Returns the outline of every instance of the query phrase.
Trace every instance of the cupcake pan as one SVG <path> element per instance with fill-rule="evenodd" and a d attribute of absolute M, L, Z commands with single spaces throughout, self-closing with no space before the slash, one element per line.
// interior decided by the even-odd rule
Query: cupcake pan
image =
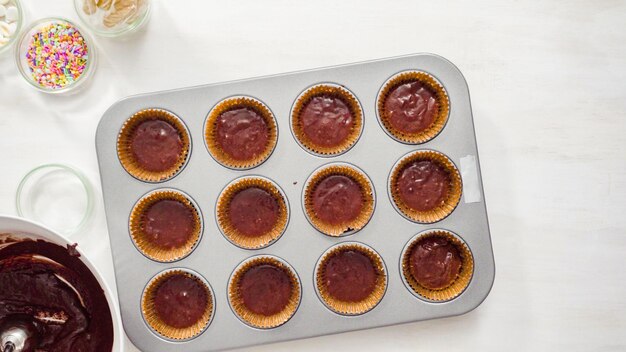
<path fill-rule="evenodd" d="M 495 270 L 468 89 L 461 72 L 447 60 L 432 54 L 413 55 L 307 71 L 135 96 L 118 101 L 104 115 L 97 130 L 96 143 L 122 316 L 126 333 L 139 349 L 157 352 L 178 349 L 188 351 L 212 351 L 302 338 L 458 315 L 471 311 L 485 299 L 493 284 Z M 160 183 L 141 182 L 125 171 L 116 154 L 117 135 L 126 120 L 141 109 L 160 108 L 175 113 L 187 125 L 191 139 L 191 154 L 183 170 L 173 178 Z M 263 101 L 274 113 L 278 126 L 278 143 L 272 155 L 260 165 L 248 170 L 233 170 L 220 165 L 208 152 L 204 136 L 204 124 L 210 109 L 228 96 L 250 96 Z M 146 193 L 163 187 L 181 190 L 196 202 L 203 217 L 203 232 L 200 242 L 190 255 L 175 263 L 161 263 L 148 259 L 134 246 L 129 231 L 129 216 L 134 205 Z M 302 205 L 303 189 L 309 176 L 320 167 L 331 162 L 351 163 L 364 171 L 371 180 L 377 196 L 373 217 L 361 230 L 349 236 L 335 237 L 322 235 L 308 222 Z M 267 177 L 281 187 L 290 205 L 287 230 L 274 244 L 258 250 L 246 250 L 233 245 L 220 232 L 215 216 L 216 200 L 225 186 L 235 179 L 247 175 Z M 451 159 L 462 175 L 463 193 L 457 208 L 443 220 L 430 224 L 421 224 L 407 220 L 396 209 L 391 200 L 388 183 L 392 167 L 407 153 L 421 149 L 430 149 L 442 152 Z M 279 327 L 262 330 L 245 325 L 233 312 L 228 302 L 228 282 L 233 271 L 242 261 L 257 255 L 272 255 L 280 258 L 293 267 L 301 281 L 302 293 L 300 305 L 291 319 Z M 215 312 L 211 323 L 203 333 L 189 341 L 175 342 L 161 338 L 150 329 L 141 316 L 141 297 L 145 286 L 158 272 L 174 268 L 186 268 L 197 272 L 209 282 L 215 293 Z M 329 82 L 345 85 L 358 98 L 363 110 L 363 131 L 356 144 L 346 153 L 333 157 L 316 156 L 301 148 L 291 132 L 291 110 L 299 94 L 312 85 Z M 391 138 L 380 124 L 377 115 L 377 95 L 389 77 L 407 70 L 418 70 L 430 73 L 445 87 L 450 101 L 450 115 L 445 127 L 437 137 L 421 145 L 404 144 Z M 388 280 L 386 292 L 378 305 L 367 313 L 357 316 L 343 316 L 328 309 L 315 293 L 315 264 L 329 247 L 343 242 L 361 242 L 379 253 L 387 270 Z M 404 247 L 417 234 L 429 229 L 444 229 L 457 234 L 470 248 L 474 261 L 473 276 L 468 286 L 458 297 L 446 302 L 432 302 L 420 298 L 407 288 L 402 277 L 401 258 Z"/>

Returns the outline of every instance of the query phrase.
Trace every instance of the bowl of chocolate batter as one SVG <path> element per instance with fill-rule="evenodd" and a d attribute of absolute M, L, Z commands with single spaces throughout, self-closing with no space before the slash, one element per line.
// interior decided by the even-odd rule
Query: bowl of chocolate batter
<path fill-rule="evenodd" d="M 81 252 L 78 246 L 61 235 L 38 224 L 16 217 L 0 215 L 0 344 L 0 352 L 9 344 L 14 343 L 13 351 L 85 352 L 123 352 L 123 337 L 120 316 L 111 291 L 95 267 Z"/>

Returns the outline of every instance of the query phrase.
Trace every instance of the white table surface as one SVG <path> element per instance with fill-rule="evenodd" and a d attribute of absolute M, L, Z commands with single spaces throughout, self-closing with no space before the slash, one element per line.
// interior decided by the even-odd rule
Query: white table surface
<path fill-rule="evenodd" d="M 96 38 L 100 61 L 91 86 L 74 96 L 49 96 L 35 91 L 19 77 L 11 54 L 0 58 L 0 213 L 15 214 L 14 193 L 21 177 L 34 166 L 50 162 L 70 163 L 84 170 L 98 191 L 94 222 L 87 231 L 74 237 L 114 288 L 115 281 L 99 183 L 94 137 L 99 118 L 111 103 L 128 95 L 421 52 L 438 53 L 455 63 L 465 75 L 470 88 L 484 184 L 496 262 L 496 281 L 489 298 L 476 310 L 463 316 L 250 348 L 255 351 L 331 350 L 360 351 L 451 351 L 474 350 L 497 351 L 623 351 L 626 347 L 626 1 L 432 1 L 282 0 L 254 1 L 154 0 L 152 19 L 144 30 L 125 40 Z M 77 19 L 70 0 L 24 0 L 29 21 L 54 15 Z"/>

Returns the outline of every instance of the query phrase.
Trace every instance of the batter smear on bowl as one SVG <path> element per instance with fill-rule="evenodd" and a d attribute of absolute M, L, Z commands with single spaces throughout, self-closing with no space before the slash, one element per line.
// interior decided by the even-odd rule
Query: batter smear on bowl
<path fill-rule="evenodd" d="M 96 278 L 76 254 L 75 249 L 71 250 L 43 240 L 26 240 L 0 242 L 0 326 L 20 325 L 33 333 L 31 350 L 41 351 L 68 352 L 83 351 L 90 352 L 111 351 L 114 337 L 111 312 L 103 290 Z"/>

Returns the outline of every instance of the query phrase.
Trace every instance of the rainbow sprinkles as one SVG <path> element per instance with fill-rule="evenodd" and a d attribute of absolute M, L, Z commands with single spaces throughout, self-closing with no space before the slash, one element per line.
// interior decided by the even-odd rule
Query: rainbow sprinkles
<path fill-rule="evenodd" d="M 56 20 L 40 27 L 32 34 L 25 55 L 34 82 L 43 88 L 53 90 L 65 88 L 79 80 L 85 72 L 89 61 L 89 49 L 85 38 L 75 26 L 68 22 Z"/>

